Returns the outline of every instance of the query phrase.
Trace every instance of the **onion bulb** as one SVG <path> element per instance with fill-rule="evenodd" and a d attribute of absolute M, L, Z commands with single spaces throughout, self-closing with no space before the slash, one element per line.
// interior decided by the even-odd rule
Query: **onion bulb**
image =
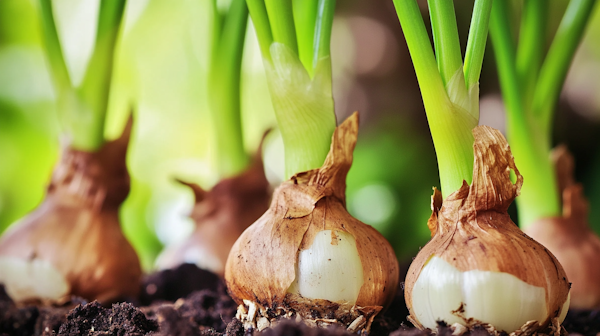
<path fill-rule="evenodd" d="M 192 234 L 180 244 L 170 246 L 163 251 L 157 260 L 157 266 L 162 269 L 175 267 L 183 263 L 192 263 L 203 269 L 209 270 L 223 276 L 225 265 L 230 249 L 243 231 L 267 210 L 271 194 L 269 184 L 265 176 L 261 158 L 258 154 L 253 165 L 239 175 L 224 179 L 207 192 L 196 184 L 181 182 L 191 188 L 195 197 L 195 204 L 190 217 L 195 221 L 196 227 Z"/>
<path fill-rule="evenodd" d="M 435 329 L 437 320 L 442 320 L 449 324 L 458 323 L 468 327 L 478 324 L 492 325 L 496 330 L 510 333 L 517 330 L 534 330 L 547 326 L 550 322 L 561 323 L 569 307 L 569 282 L 559 262 L 547 249 L 522 232 L 511 220 L 506 210 L 519 193 L 523 179 L 516 167 L 509 146 L 500 132 L 487 126 L 479 126 L 474 129 L 474 164 L 473 181 L 470 187 L 465 181 L 461 188 L 442 201 L 441 193 L 436 189 L 432 198 L 432 215 L 427 224 L 432 234 L 432 240 L 421 249 L 409 269 L 405 284 L 405 298 L 410 314 L 409 318 L 417 327 Z M 516 183 L 511 183 L 510 170 L 516 175 Z"/>
<path fill-rule="evenodd" d="M 312 325 L 324 326 L 332 324 L 343 325 L 351 331 L 368 331 L 373 318 L 393 299 L 399 279 L 398 264 L 390 244 L 373 228 L 352 217 L 347 211 L 345 205 L 345 180 L 352 162 L 352 153 L 356 142 L 358 130 L 358 116 L 356 112 L 335 130 L 329 154 L 321 168 L 299 173 L 284 182 L 275 190 L 271 205 L 267 212 L 244 232 L 233 246 L 226 264 L 225 277 L 230 294 L 239 305 L 237 315 L 247 329 L 254 328 L 261 330 L 274 324 L 281 318 L 292 318 L 301 319 Z"/>
<path fill-rule="evenodd" d="M 55 168 L 44 200 L 36 209 L 9 229 L 0 239 L 0 282 L 14 301 L 60 301 L 74 295 L 91 300 L 106 302 L 119 298 L 137 295 L 140 283 L 141 269 L 137 255 L 121 231 L 118 216 L 118 209 L 129 193 L 129 177 L 125 161 L 131 126 L 131 120 L 120 138 L 106 143 L 96 152 L 86 152 L 67 147 L 63 148 L 60 160 Z"/>
<path fill-rule="evenodd" d="M 598 264 L 600 257 L 600 238 L 591 230 L 587 219 L 589 205 L 583 194 L 583 188 L 580 184 L 576 184 L 573 177 L 574 159 L 565 146 L 559 146 L 551 153 L 557 173 L 559 187 L 562 192 L 563 210 L 562 217 L 552 217 L 539 219 L 524 230 L 527 234 L 541 243 L 551 251 L 563 266 L 568 278 L 572 283 L 571 292 L 571 308 L 584 309 L 600 308 L 600 268 Z"/>

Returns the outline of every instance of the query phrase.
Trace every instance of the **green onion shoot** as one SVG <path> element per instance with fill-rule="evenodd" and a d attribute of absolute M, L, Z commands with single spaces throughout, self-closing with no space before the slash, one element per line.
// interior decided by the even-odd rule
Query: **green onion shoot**
<path fill-rule="evenodd" d="M 243 233 L 232 248 L 226 264 L 225 277 L 230 294 L 239 305 L 237 315 L 247 330 L 263 330 L 277 323 L 279 319 L 296 318 L 314 326 L 340 325 L 351 332 L 368 332 L 373 318 L 393 299 L 398 282 L 398 264 L 391 246 L 375 229 L 358 221 L 347 212 L 345 205 L 346 176 L 352 163 L 352 155 L 358 132 L 358 113 L 354 114 L 336 128 L 332 90 L 330 43 L 335 5 L 335 0 L 246 0 L 257 35 L 265 65 L 267 78 L 278 125 L 284 141 L 286 180 L 275 190 L 269 210 Z"/>
<path fill-rule="evenodd" d="M 45 198 L 38 207 L 8 230 L 0 241 L 0 279 L 13 301 L 47 300 L 58 303 L 74 295 L 104 302 L 137 295 L 141 273 L 141 267 L 136 253 L 121 231 L 118 213 L 119 207 L 129 193 L 129 177 L 125 161 L 132 124 L 130 120 L 120 138 L 108 142 L 104 137 L 104 127 L 110 90 L 115 48 L 122 22 L 125 0 L 101 1 L 94 49 L 82 82 L 78 87 L 73 85 L 68 72 L 57 32 L 50 0 L 39 0 L 46 54 L 55 88 L 61 124 L 68 139 L 58 163 L 55 167 Z"/>
<path fill-rule="evenodd" d="M 587 221 L 588 206 L 581 186 L 575 183 L 573 176 L 573 159 L 564 146 L 551 152 L 552 144 L 553 116 L 566 75 L 596 2 L 592 0 L 570 0 L 552 41 L 547 49 L 546 41 L 549 12 L 547 2 L 536 0 L 525 1 L 521 18 L 518 44 L 511 33 L 512 9 L 508 2 L 496 1 L 493 7 L 490 29 L 503 97 L 507 113 L 507 137 L 518 165 L 526 180 L 517 202 L 520 227 L 529 235 L 551 250 L 563 265 L 572 284 L 571 299 L 572 307 L 589 309 L 600 306 L 600 273 L 596 266 L 600 253 L 600 239 L 591 230 Z"/>
<path fill-rule="evenodd" d="M 562 268 L 554 256 L 538 243 L 526 237 L 510 219 L 507 210 L 528 177 L 520 174 L 507 142 L 499 131 L 487 126 L 478 126 L 479 110 L 478 84 L 486 42 L 492 6 L 492 0 L 475 0 L 464 62 L 461 53 L 453 2 L 444 0 L 429 0 L 428 4 L 432 27 L 435 55 L 416 0 L 393 0 L 411 56 L 421 91 L 437 155 L 442 191 L 435 189 L 431 204 L 433 213 L 427 224 L 432 234 L 430 242 L 422 248 L 410 266 L 405 283 L 405 299 L 410 313 L 409 320 L 418 328 L 436 329 L 437 321 L 441 320 L 452 326 L 454 332 L 464 332 L 479 325 L 491 330 L 508 333 L 542 329 L 551 324 L 557 327 L 565 317 L 569 304 L 569 283 Z M 516 176 L 516 182 L 511 182 L 510 171 Z"/>

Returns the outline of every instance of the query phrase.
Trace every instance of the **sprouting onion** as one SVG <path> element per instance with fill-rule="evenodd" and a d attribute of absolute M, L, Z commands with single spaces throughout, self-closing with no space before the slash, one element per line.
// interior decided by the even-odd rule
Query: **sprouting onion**
<path fill-rule="evenodd" d="M 240 97 L 240 78 L 243 49 L 248 18 L 248 10 L 245 0 L 233 0 L 225 12 L 218 8 L 217 0 L 211 1 L 213 13 L 212 32 L 212 50 L 208 90 L 208 96 L 215 138 L 217 162 L 217 170 L 222 179 L 209 191 L 204 191 L 200 186 L 190 183 L 183 183 L 191 187 L 195 197 L 195 204 L 190 217 L 196 222 L 196 227 L 190 236 L 184 241 L 167 247 L 157 259 L 157 267 L 162 268 L 170 268 L 185 263 L 194 263 L 199 267 L 223 275 L 226 260 L 232 245 L 243 231 L 267 210 L 270 198 L 270 188 L 264 173 L 259 147 L 258 153 L 251 164 L 249 155 L 245 151 L 242 131 Z"/>
<path fill-rule="evenodd" d="M 551 323 L 558 326 L 568 311 L 569 283 L 561 266 L 548 250 L 522 233 L 513 223 L 507 213 L 508 207 L 519 193 L 524 178 L 517 169 L 508 144 L 500 132 L 486 126 L 476 127 L 478 118 L 478 80 L 481 68 L 492 4 L 492 0 L 475 0 L 464 66 L 461 60 L 460 47 L 452 0 L 428 0 L 435 48 L 434 54 L 416 0 L 394 0 L 397 12 L 416 71 L 438 159 L 442 192 L 435 190 L 432 199 L 432 216 L 427 223 L 433 238 L 418 254 L 410 266 L 405 283 L 405 298 L 410 314 L 409 318 L 416 327 L 435 329 L 439 320 L 468 327 L 483 325 L 508 333 L 534 331 Z M 510 171 L 515 173 L 516 183 L 511 182 Z"/>
<path fill-rule="evenodd" d="M 547 52 L 546 43 L 548 11 L 546 0 L 529 0 L 524 3 L 518 45 L 511 34 L 511 9 L 508 2 L 498 0 L 494 3 L 490 28 L 495 53 L 502 92 L 507 112 L 507 135 L 519 167 L 528 180 L 517 200 L 520 227 L 528 234 L 549 248 L 564 266 L 568 276 L 573 283 L 571 300 L 573 307 L 580 308 L 600 307 L 600 272 L 596 271 L 596 261 L 600 256 L 600 239 L 593 234 L 587 223 L 587 205 L 580 186 L 574 184 L 572 176 L 557 174 L 561 167 L 555 167 L 551 157 L 553 113 L 570 64 L 596 2 L 592 0 L 570 0 L 559 26 Z M 572 183 L 559 185 L 561 179 Z M 568 174 L 572 174 L 572 168 L 567 168 Z"/>
<path fill-rule="evenodd" d="M 9 229 L 0 239 L 0 282 L 4 283 L 8 294 L 16 301 L 37 300 L 59 301 L 73 295 L 107 302 L 119 298 L 135 296 L 139 289 L 141 269 L 137 255 L 121 231 L 118 214 L 119 207 L 129 193 L 129 177 L 125 161 L 132 125 L 130 120 L 121 137 L 112 141 L 104 140 L 104 124 L 110 87 L 114 51 L 126 0 L 101 1 L 94 50 L 81 86 L 72 86 L 64 60 L 56 29 L 50 0 L 40 0 L 43 34 L 63 127 L 71 142 L 63 148 L 60 159 L 54 170 L 45 199 L 36 209 Z"/>
<path fill-rule="evenodd" d="M 358 127 L 358 113 L 354 114 L 336 128 L 332 91 L 330 49 L 330 38 L 335 4 L 334 0 L 247 0 L 248 5 L 261 47 L 270 91 L 279 127 L 284 140 L 286 180 L 275 190 L 271 205 L 267 212 L 243 233 L 232 248 L 226 264 L 225 277 L 230 294 L 239 305 L 237 315 L 247 329 L 263 330 L 283 318 L 297 318 L 316 326 L 341 325 L 353 332 L 368 331 L 375 316 L 392 301 L 398 282 L 398 265 L 392 247 L 375 229 L 358 221 L 347 212 L 345 205 L 345 179 L 352 162 L 352 153 L 357 139 Z"/>

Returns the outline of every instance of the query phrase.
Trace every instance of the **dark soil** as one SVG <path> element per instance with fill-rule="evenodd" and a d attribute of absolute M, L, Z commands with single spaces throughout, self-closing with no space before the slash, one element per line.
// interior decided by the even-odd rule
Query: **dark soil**
<path fill-rule="evenodd" d="M 580 334 L 586 336 L 596 336 L 600 334 L 600 310 L 575 310 L 571 309 L 568 313 L 563 325 L 567 331 L 571 334 Z"/>
<path fill-rule="evenodd" d="M 143 312 L 129 303 L 123 303 L 113 304 L 112 308 L 104 308 L 96 301 L 83 305 L 78 305 L 66 316 L 66 320 L 60 327 L 58 335 L 63 336 L 94 335 L 125 335 L 138 336 L 147 335 L 154 331 L 158 331 L 158 323 L 154 320 L 146 318 Z"/>
<path fill-rule="evenodd" d="M 210 290 L 214 292 L 221 292 L 225 291 L 224 284 L 216 274 L 200 269 L 192 264 L 184 264 L 175 269 L 166 270 L 149 275 L 143 281 L 140 297 L 140 304 L 146 306 L 159 301 L 175 301 L 188 295 L 195 291 L 204 290 Z"/>
<path fill-rule="evenodd" d="M 0 336 L 57 336 L 87 335 L 92 336 L 110 335 L 121 336 L 198 336 L 202 335 L 217 336 L 243 336 L 252 334 L 244 331 L 241 322 L 234 318 L 237 306 L 227 294 L 224 283 L 215 275 L 188 264 L 172 270 L 155 273 L 145 278 L 142 287 L 142 293 L 135 306 L 130 303 L 116 303 L 109 307 L 104 307 L 96 302 L 88 303 L 79 298 L 75 298 L 61 306 L 26 305 L 17 307 L 8 297 L 0 285 Z M 371 335 L 410 336 L 432 336 L 432 331 L 421 331 L 412 327 L 405 319 L 408 314 L 403 297 L 402 288 L 399 288 L 396 297 L 386 312 L 375 320 L 372 326 Z M 262 336 L 301 336 L 330 336 L 351 335 L 341 328 L 317 329 L 290 320 L 281 322 L 273 328 L 263 331 Z M 572 335 L 596 336 L 600 331 L 600 310 L 593 311 L 570 311 L 563 325 Z M 438 335 L 450 336 L 453 331 L 441 322 L 436 330 Z M 481 336 L 490 335 L 486 330 L 477 328 L 464 335 Z"/>

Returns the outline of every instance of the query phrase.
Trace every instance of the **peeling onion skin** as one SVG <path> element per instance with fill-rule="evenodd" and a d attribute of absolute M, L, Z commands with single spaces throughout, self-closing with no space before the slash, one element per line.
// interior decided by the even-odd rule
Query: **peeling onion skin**
<path fill-rule="evenodd" d="M 129 193 L 129 178 L 125 160 L 132 124 L 130 120 L 120 138 L 106 143 L 96 152 L 84 152 L 68 147 L 64 148 L 59 162 L 55 168 L 45 199 L 36 209 L 9 229 L 0 239 L 0 257 L 18 258 L 27 261 L 38 259 L 49 262 L 58 272 L 64 276 L 69 286 L 68 295 L 76 295 L 91 300 L 106 302 L 119 298 L 137 296 L 141 275 L 141 267 L 136 253 L 121 231 L 117 209 Z"/>
<path fill-rule="evenodd" d="M 363 269 L 364 282 L 360 289 L 356 305 L 362 307 L 387 306 L 393 298 L 399 281 L 399 268 L 393 249 L 384 237 L 373 228 L 352 217 L 347 211 L 345 205 L 345 180 L 352 162 L 352 154 L 356 141 L 358 130 L 358 114 L 355 113 L 335 129 L 330 151 L 321 168 L 297 174 L 276 189 L 269 210 L 243 233 L 232 248 L 226 265 L 225 278 L 230 294 L 239 305 L 245 300 L 255 301 L 266 307 L 284 306 L 287 292 L 295 277 L 295 266 L 299 251 L 310 248 L 317 233 L 323 230 L 335 230 L 347 232 L 354 237 Z"/>
<path fill-rule="evenodd" d="M 574 159 L 565 146 L 559 146 L 551 153 L 557 173 L 559 187 L 562 192 L 563 212 L 562 217 L 553 217 L 540 219 L 524 229 L 527 234 L 548 248 L 556 257 L 562 265 L 572 284 L 571 291 L 571 308 L 586 309 L 600 308 L 600 239 L 591 229 L 588 222 L 589 205 L 583 193 L 582 185 L 576 183 L 573 176 L 574 164 Z"/>
<path fill-rule="evenodd" d="M 256 154 L 253 164 L 247 170 L 236 176 L 222 180 L 209 191 L 205 191 L 196 184 L 181 182 L 191 188 L 195 197 L 195 203 L 190 216 L 196 224 L 195 230 L 183 243 L 169 247 L 163 251 L 157 260 L 157 266 L 162 269 L 175 267 L 183 263 L 194 263 L 199 267 L 223 276 L 226 261 L 232 246 L 244 230 L 261 216 L 268 208 L 271 195 L 271 189 L 265 176 L 261 156 Z"/>
<path fill-rule="evenodd" d="M 521 231 L 511 220 L 507 213 L 507 209 L 519 192 L 523 179 L 516 167 L 508 144 L 500 132 L 487 126 L 478 126 L 473 131 L 475 140 L 474 147 L 475 160 L 474 165 L 473 182 L 470 187 L 465 181 L 459 190 L 451 194 L 442 202 L 442 195 L 436 188 L 432 197 L 432 215 L 428 222 L 432 235 L 431 241 L 421 249 L 409 269 L 405 283 L 405 298 L 410 315 L 417 327 L 422 328 L 413 310 L 413 292 L 413 288 L 426 262 L 435 255 L 462 272 L 475 270 L 508 273 L 528 284 L 546 289 L 547 317 L 545 321 L 537 321 L 543 326 L 547 326 L 553 317 L 559 317 L 569 294 L 569 282 L 562 267 L 550 251 Z M 510 170 L 514 170 L 517 180 L 514 185 L 510 179 Z M 505 330 L 510 333 L 514 330 Z"/>

